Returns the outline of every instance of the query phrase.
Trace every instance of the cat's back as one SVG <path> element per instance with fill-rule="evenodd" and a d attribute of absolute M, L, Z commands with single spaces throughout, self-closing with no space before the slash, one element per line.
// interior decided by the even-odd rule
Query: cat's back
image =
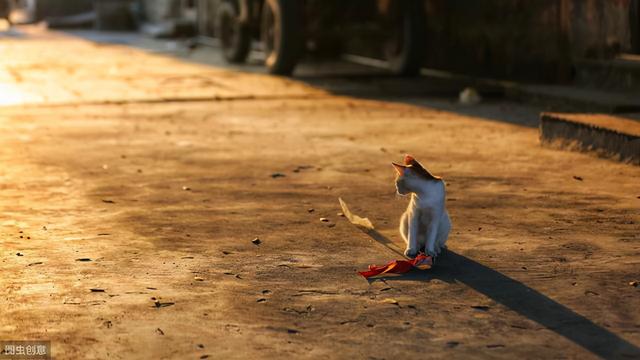
<path fill-rule="evenodd" d="M 428 207 L 441 206 L 444 202 L 446 197 L 446 193 L 445 184 L 443 180 L 439 179 L 435 179 L 423 182 L 423 195 L 420 199 L 421 207 Z"/>

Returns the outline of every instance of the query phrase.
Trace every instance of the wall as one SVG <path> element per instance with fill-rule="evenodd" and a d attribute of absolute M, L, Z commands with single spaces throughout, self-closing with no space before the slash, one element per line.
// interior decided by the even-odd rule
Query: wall
<path fill-rule="evenodd" d="M 572 0 L 567 10 L 568 15 L 565 19 L 569 24 L 568 40 L 571 45 L 571 54 L 576 57 L 588 57 L 603 58 L 610 57 L 619 51 L 626 52 L 631 51 L 631 40 L 629 16 L 630 0 L 617 0 L 601 1 L 595 0 Z"/>
<path fill-rule="evenodd" d="M 473 75 L 522 80 L 552 82 L 561 82 L 570 80 L 572 72 L 572 59 L 586 57 L 606 58 L 620 52 L 630 51 L 629 0 L 491 0 L 477 1 L 453 0 L 424 0 L 427 15 L 426 66 Z"/>

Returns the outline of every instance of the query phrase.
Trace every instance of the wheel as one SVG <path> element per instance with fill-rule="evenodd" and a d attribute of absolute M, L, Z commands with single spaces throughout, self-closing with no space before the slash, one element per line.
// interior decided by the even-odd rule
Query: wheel
<path fill-rule="evenodd" d="M 238 6 L 236 2 L 224 1 L 219 4 L 216 14 L 216 28 L 215 30 L 216 36 L 220 39 L 224 58 L 231 63 L 244 63 L 248 56 L 251 44 L 251 36 L 249 26 L 240 22 Z"/>
<path fill-rule="evenodd" d="M 390 14 L 391 18 L 391 31 L 385 43 L 385 54 L 391 71 L 397 75 L 408 76 L 414 76 L 418 74 L 424 58 L 425 34 L 425 14 L 420 2 L 412 0 L 404 0 L 402 1 L 397 1 L 394 11 Z"/>
<path fill-rule="evenodd" d="M 302 54 L 304 41 L 302 16 L 303 14 L 303 1 L 299 0 L 265 0 L 263 8 L 261 28 L 261 38 L 266 55 L 265 64 L 270 74 L 285 75 L 290 75 L 293 71 Z"/>

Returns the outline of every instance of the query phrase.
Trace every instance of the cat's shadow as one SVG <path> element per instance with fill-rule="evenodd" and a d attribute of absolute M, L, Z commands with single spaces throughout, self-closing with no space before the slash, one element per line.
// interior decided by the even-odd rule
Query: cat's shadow
<path fill-rule="evenodd" d="M 392 275 L 376 278 L 370 281 L 383 280 L 387 282 L 404 281 L 421 281 L 428 282 L 435 279 L 449 283 L 459 282 L 466 285 L 502 305 L 562 336 L 594 354 L 604 358 L 617 358 L 621 357 L 640 358 L 640 348 L 595 323 L 565 306 L 553 300 L 536 290 L 520 282 L 454 251 L 448 250 L 441 255 L 433 268 L 425 271 L 413 271 L 400 275 Z M 390 240 L 377 232 L 370 234 L 377 242 L 384 238 L 382 243 L 389 247 Z"/>

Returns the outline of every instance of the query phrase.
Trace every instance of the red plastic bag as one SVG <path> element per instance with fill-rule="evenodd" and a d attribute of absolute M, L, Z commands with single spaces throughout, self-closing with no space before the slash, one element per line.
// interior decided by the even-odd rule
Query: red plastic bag
<path fill-rule="evenodd" d="M 431 268 L 433 265 L 433 258 L 422 253 L 415 258 L 410 260 L 396 260 L 392 261 L 386 265 L 378 266 L 374 265 L 370 265 L 368 271 L 357 272 L 362 276 L 366 278 L 372 277 L 378 275 L 389 273 L 399 274 L 407 272 L 414 268 L 425 270 Z"/>

